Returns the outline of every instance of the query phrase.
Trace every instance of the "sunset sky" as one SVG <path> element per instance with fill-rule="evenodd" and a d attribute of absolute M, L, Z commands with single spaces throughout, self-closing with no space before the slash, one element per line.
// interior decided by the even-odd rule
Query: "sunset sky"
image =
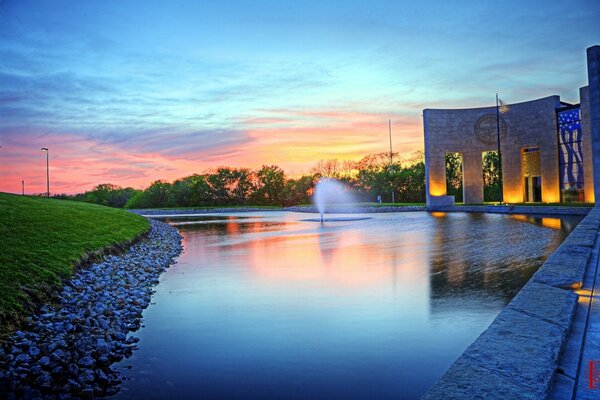
<path fill-rule="evenodd" d="M 40 147 L 49 147 L 52 193 L 77 193 L 104 182 L 143 188 L 156 179 L 172 180 L 222 165 L 257 168 L 264 164 L 278 164 L 292 176 L 305 172 L 322 159 L 356 160 L 367 154 L 388 150 L 387 120 L 392 119 L 394 150 L 406 154 L 423 147 L 421 115 L 423 108 L 454 108 L 493 105 L 496 91 L 508 103 L 556 94 L 567 102 L 578 102 L 578 88 L 587 84 L 585 48 L 600 42 L 600 3 L 596 1 L 315 1 L 52 1 L 0 0 L 0 191 L 20 192 L 23 178 L 28 193 L 45 192 L 45 156 Z"/>

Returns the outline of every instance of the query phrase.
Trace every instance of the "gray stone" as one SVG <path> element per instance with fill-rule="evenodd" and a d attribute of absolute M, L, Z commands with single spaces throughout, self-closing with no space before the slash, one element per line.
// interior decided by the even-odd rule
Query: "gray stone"
<path fill-rule="evenodd" d="M 80 374 L 79 378 L 80 382 L 85 383 L 89 383 L 94 381 L 95 380 L 95 376 L 93 370 L 89 369 L 84 369 Z"/>
<path fill-rule="evenodd" d="M 36 380 L 36 385 L 43 388 L 48 388 L 52 385 L 52 380 L 51 376 L 47 373 L 42 373 Z"/>
<path fill-rule="evenodd" d="M 557 367 L 559 354 L 567 331 L 555 325 L 510 309 L 504 309 L 490 326 L 463 354 L 477 361 L 482 365 L 507 379 L 515 385 L 527 388 L 532 393 L 541 398 L 547 396 L 552 379 Z"/>
<path fill-rule="evenodd" d="M 513 399 L 534 400 L 540 400 L 544 398 L 531 392 L 527 387 L 523 387 L 513 382 L 483 366 L 479 363 L 462 355 L 441 378 L 436 382 L 422 398 L 422 400 L 466 400 L 470 399 L 501 400 Z"/>
<path fill-rule="evenodd" d="M 567 246 L 571 245 L 575 245 L 587 247 L 592 248 L 594 245 L 597 232 L 593 232 L 585 230 L 581 230 L 577 231 L 573 231 L 562 244 Z"/>
<path fill-rule="evenodd" d="M 587 61 L 588 73 L 589 93 L 590 116 L 592 139 L 592 146 L 593 154 L 596 155 L 593 160 L 593 174 L 596 205 L 600 205 L 600 157 L 596 156 L 600 153 L 600 46 L 597 45 L 587 48 Z"/>
<path fill-rule="evenodd" d="M 585 265 L 581 262 L 575 262 L 571 265 L 565 264 L 558 264 L 546 262 L 532 277 L 532 281 L 560 288 L 569 289 L 576 289 L 581 287 L 585 272 Z"/>
<path fill-rule="evenodd" d="M 31 358 L 28 354 L 24 353 L 23 354 L 19 354 L 19 355 L 15 357 L 15 362 L 18 363 L 29 363 L 31 359 Z"/>
<path fill-rule="evenodd" d="M 529 282 L 510 303 L 508 308 L 534 316 L 548 322 L 554 323 L 566 331 L 570 328 L 572 320 L 574 316 L 577 304 L 578 296 L 573 292 L 546 285 L 533 282 Z"/>
<path fill-rule="evenodd" d="M 588 262 L 591 255 L 591 249 L 583 246 L 567 246 L 563 243 L 555 253 L 553 253 L 534 275 L 531 279 L 536 282 L 562 288 L 577 288 L 581 287 Z"/>

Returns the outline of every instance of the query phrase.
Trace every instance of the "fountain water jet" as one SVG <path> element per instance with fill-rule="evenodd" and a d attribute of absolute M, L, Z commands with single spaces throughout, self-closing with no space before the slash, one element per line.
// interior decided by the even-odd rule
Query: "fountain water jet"
<path fill-rule="evenodd" d="M 313 202 L 316 206 L 320 215 L 319 221 L 323 223 L 323 222 L 327 221 L 324 216 L 327 211 L 329 206 L 334 205 L 343 205 L 351 208 L 355 201 L 352 195 L 347 191 L 347 187 L 339 181 L 329 178 L 322 178 L 316 184 L 313 198 Z M 343 221 L 363 219 L 366 218 L 340 218 L 335 220 Z"/>

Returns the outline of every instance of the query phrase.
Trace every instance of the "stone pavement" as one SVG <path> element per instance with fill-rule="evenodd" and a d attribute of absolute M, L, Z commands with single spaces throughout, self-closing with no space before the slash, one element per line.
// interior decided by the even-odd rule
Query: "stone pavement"
<path fill-rule="evenodd" d="M 562 353 L 560 359 L 552 390 L 549 398 L 553 400 L 594 399 L 600 399 L 600 372 L 594 373 L 595 369 L 600 368 L 600 271 L 599 264 L 600 242 L 600 233 L 597 232 L 590 259 L 587 265 L 582 287 L 577 291 L 579 299 L 573 323 Z M 595 383 L 589 380 L 594 378 L 599 380 Z M 591 369 L 592 362 L 599 362 Z"/>

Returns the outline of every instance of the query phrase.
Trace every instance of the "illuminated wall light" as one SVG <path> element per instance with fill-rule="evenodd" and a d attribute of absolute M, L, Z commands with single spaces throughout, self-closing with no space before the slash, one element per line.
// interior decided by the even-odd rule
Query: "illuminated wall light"
<path fill-rule="evenodd" d="M 555 191 L 549 192 L 548 190 L 548 193 L 543 193 L 542 198 L 545 203 L 556 203 L 560 202 L 560 200 L 559 193 L 558 195 Z"/>
<path fill-rule="evenodd" d="M 430 176 L 429 183 L 429 194 L 433 196 L 444 196 L 447 194 L 446 189 L 446 183 L 444 179 L 444 181 L 432 179 Z"/>
<path fill-rule="evenodd" d="M 507 203 L 519 203 L 523 202 L 523 195 L 521 191 L 521 187 L 510 187 L 508 188 L 505 186 L 503 191 L 504 195 L 504 201 Z"/>

